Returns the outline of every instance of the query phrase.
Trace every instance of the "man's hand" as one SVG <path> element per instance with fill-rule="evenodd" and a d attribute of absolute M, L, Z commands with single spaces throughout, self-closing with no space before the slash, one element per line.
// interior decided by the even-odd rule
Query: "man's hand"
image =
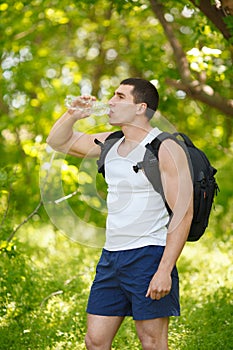
<path fill-rule="evenodd" d="M 172 284 L 172 281 L 170 273 L 166 273 L 163 271 L 160 272 L 159 269 L 154 275 L 149 285 L 146 295 L 146 297 L 151 297 L 149 298 L 158 300 L 165 296 L 170 292 Z"/>
<path fill-rule="evenodd" d="M 70 107 L 68 107 L 68 113 L 77 119 L 80 119 L 88 117 L 91 113 L 91 108 L 94 101 L 96 101 L 96 98 L 93 96 L 85 95 L 81 95 L 83 96 L 79 96 L 73 100 L 70 104 Z"/>

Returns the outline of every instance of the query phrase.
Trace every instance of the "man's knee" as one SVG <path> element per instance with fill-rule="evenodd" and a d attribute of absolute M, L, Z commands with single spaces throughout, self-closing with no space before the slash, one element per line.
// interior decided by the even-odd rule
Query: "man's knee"
<path fill-rule="evenodd" d="M 145 350 L 168 350 L 168 345 L 166 339 L 158 339 L 146 336 L 145 337 L 141 336 L 143 337 L 139 337 L 140 341 L 142 345 L 142 349 Z"/>
<path fill-rule="evenodd" d="M 85 344 L 87 349 L 90 350 L 92 349 L 92 341 L 88 334 L 86 334 L 85 337 Z"/>
<path fill-rule="evenodd" d="M 136 326 L 139 339 L 142 345 L 143 350 L 168 350 L 168 325 L 169 319 L 167 318 L 159 318 L 161 319 L 156 319 L 141 321 L 136 321 Z"/>
<path fill-rule="evenodd" d="M 85 337 L 85 343 L 87 350 L 108 350 L 111 348 L 111 344 L 109 347 L 109 345 L 106 341 L 106 340 L 101 338 L 97 336 L 94 337 L 87 333 Z"/>
<path fill-rule="evenodd" d="M 101 344 L 102 346 L 100 339 L 92 337 L 87 333 L 85 337 L 85 343 L 87 350 L 90 350 L 101 349 Z"/>

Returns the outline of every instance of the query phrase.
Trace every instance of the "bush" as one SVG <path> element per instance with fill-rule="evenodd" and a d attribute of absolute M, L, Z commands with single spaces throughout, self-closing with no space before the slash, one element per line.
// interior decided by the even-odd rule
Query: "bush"
<path fill-rule="evenodd" d="M 1 252 L 0 268 L 1 284 L 0 299 L 1 303 L 0 318 L 0 350 L 38 349 L 42 350 L 57 349 L 85 349 L 84 338 L 86 327 L 86 314 L 85 310 L 90 286 L 95 272 L 95 267 L 101 250 L 81 246 L 73 242 L 56 232 L 49 226 L 39 226 L 37 230 L 29 224 L 21 235 L 21 241 L 14 241 L 12 248 Z M 211 238 L 209 233 L 197 243 L 191 243 L 187 244 L 179 261 L 182 315 L 178 318 L 172 318 L 170 324 L 169 341 L 171 350 L 195 350 L 232 349 L 233 342 L 231 317 L 233 310 L 231 296 L 232 264 L 229 253 L 230 242 L 224 244 Z M 136 335 L 134 324 L 131 319 L 127 318 L 122 325 L 113 343 L 113 350 L 128 350 L 141 348 Z"/>

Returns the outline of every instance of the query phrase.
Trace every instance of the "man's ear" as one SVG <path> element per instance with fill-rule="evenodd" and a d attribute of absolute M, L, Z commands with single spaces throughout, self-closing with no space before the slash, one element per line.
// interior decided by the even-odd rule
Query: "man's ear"
<path fill-rule="evenodd" d="M 137 104 L 137 107 L 136 114 L 145 114 L 147 108 L 147 104 L 145 103 L 141 103 Z"/>

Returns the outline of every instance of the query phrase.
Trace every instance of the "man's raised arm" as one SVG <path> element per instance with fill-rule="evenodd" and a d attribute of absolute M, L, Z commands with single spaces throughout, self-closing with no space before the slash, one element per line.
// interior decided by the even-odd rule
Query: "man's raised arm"
<path fill-rule="evenodd" d="M 79 120 L 87 117 L 91 114 L 87 111 L 68 109 L 58 120 L 53 126 L 47 139 L 47 143 L 54 149 L 57 151 L 73 155 L 77 157 L 98 157 L 100 153 L 100 147 L 94 143 L 94 139 L 96 138 L 103 142 L 110 133 L 111 132 L 106 132 L 95 134 L 88 134 L 76 131 L 73 130 L 73 125 Z M 85 97 L 78 97 L 74 103 L 74 107 L 86 105 L 85 101 Z"/>

